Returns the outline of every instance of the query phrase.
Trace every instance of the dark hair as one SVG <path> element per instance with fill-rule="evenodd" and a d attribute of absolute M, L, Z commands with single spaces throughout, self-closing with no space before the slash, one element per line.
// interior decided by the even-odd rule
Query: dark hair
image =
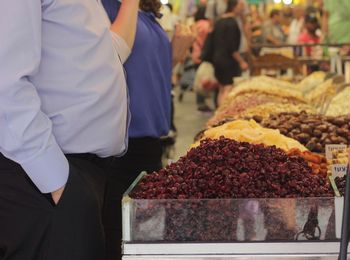
<path fill-rule="evenodd" d="M 232 12 L 234 10 L 238 3 L 238 0 L 228 0 L 227 2 L 227 6 L 226 13 Z"/>
<path fill-rule="evenodd" d="M 205 14 L 206 12 L 206 6 L 201 4 L 202 5 L 199 5 L 196 12 L 194 16 L 194 19 L 196 22 L 200 20 L 206 20 Z"/>
<path fill-rule="evenodd" d="M 270 13 L 270 18 L 274 18 L 273 17 L 280 14 L 280 11 L 276 9 L 273 9 Z"/>
<path fill-rule="evenodd" d="M 139 6 L 142 11 L 149 12 L 153 13 L 157 18 L 160 18 L 161 16 L 160 10 L 162 5 L 160 1 L 158 0 L 141 0 Z"/>
<path fill-rule="evenodd" d="M 167 5 L 172 12 L 173 12 L 173 5 L 170 3 L 165 4 Z"/>
<path fill-rule="evenodd" d="M 305 18 L 305 23 L 308 23 L 319 24 L 318 18 L 316 13 L 310 13 L 306 15 Z"/>

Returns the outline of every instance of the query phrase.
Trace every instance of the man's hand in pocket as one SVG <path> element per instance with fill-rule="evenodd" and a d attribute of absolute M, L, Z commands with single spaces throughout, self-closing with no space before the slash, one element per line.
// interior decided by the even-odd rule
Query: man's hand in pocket
<path fill-rule="evenodd" d="M 63 186 L 63 187 L 51 193 L 52 198 L 55 204 L 57 205 L 60 200 L 65 188 L 65 186 Z"/>

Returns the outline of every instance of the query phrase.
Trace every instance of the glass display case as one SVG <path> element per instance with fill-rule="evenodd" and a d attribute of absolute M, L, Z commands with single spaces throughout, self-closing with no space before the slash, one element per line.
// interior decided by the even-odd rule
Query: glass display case
<path fill-rule="evenodd" d="M 146 173 L 142 173 L 135 181 L 124 195 L 123 202 L 123 230 L 124 254 L 134 253 L 143 254 L 139 249 L 147 247 L 148 253 L 152 254 L 151 248 L 159 244 L 158 253 L 166 252 L 165 248 L 177 247 L 184 251 L 190 245 L 203 249 L 203 254 L 220 254 L 216 251 L 210 251 L 208 245 L 230 246 L 239 244 L 240 249 L 244 248 L 243 244 L 269 244 L 266 248 L 274 244 L 282 245 L 299 243 L 306 245 L 310 249 L 311 242 L 340 244 L 336 241 L 340 236 L 341 213 L 342 201 L 334 197 L 326 198 L 285 198 L 251 199 L 171 199 L 152 200 L 144 199 L 133 199 L 129 196 Z M 333 251 L 337 250 L 338 246 L 333 246 Z M 301 249 L 297 246 L 295 250 Z M 124 251 L 130 249 L 129 253 Z M 259 246 L 255 246 L 257 251 Z M 252 251 L 254 247 L 249 247 Z M 245 256 L 248 252 L 243 252 Z"/>
<path fill-rule="evenodd" d="M 290 198 L 246 199 L 163 199 L 159 200 L 133 199 L 129 196 L 133 189 L 144 175 L 141 174 L 127 192 L 124 197 L 123 202 L 124 241 L 147 242 L 226 242 L 249 241 L 283 241 L 306 240 L 334 240 L 336 237 L 335 198 Z"/>

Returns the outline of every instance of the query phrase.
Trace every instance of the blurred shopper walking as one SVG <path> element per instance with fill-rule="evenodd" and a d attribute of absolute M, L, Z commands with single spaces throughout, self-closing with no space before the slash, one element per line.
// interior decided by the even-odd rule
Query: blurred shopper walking
<path fill-rule="evenodd" d="M 212 34 L 211 34 L 213 45 L 213 56 L 212 60 L 215 70 L 215 75 L 221 86 L 220 85 L 217 101 L 219 106 L 222 101 L 232 88 L 233 84 L 233 78 L 241 75 L 242 70 L 248 70 L 248 63 L 242 58 L 239 52 L 239 49 L 241 41 L 241 32 L 236 19 L 237 15 L 241 13 L 242 6 L 239 2 L 239 0 L 227 0 L 227 9 L 225 13 L 216 23 Z"/>
<path fill-rule="evenodd" d="M 293 19 L 289 27 L 289 32 L 287 42 L 290 44 L 296 44 L 298 43 L 298 39 L 303 30 L 304 26 L 304 18 L 305 12 L 303 7 L 298 5 L 293 7 Z"/>
<path fill-rule="evenodd" d="M 204 44 L 208 34 L 211 30 L 211 25 L 208 19 L 205 16 L 207 6 L 204 4 L 199 5 L 194 17 L 195 21 L 194 29 L 195 35 L 195 40 L 192 47 L 192 58 L 193 62 L 196 66 L 198 70 L 198 68 L 202 62 L 201 58 L 200 58 Z M 212 110 L 206 103 L 205 97 L 202 93 L 197 91 L 196 98 L 197 110 L 203 112 L 211 112 Z"/>
<path fill-rule="evenodd" d="M 270 19 L 265 22 L 263 26 L 263 35 L 265 43 L 268 43 L 272 44 L 277 45 L 285 43 L 286 39 L 286 36 L 283 30 L 281 23 L 282 19 L 281 12 L 280 10 L 273 9 L 270 14 Z"/>

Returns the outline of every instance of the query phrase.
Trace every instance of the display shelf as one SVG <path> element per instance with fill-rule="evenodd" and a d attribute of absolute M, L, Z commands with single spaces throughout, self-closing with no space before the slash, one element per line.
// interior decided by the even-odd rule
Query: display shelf
<path fill-rule="evenodd" d="M 129 189 L 123 199 L 123 241 L 128 242 L 227 242 L 250 241 L 283 241 L 287 242 L 298 240 L 304 241 L 309 240 L 316 240 L 325 241 L 339 238 L 339 216 L 341 216 L 341 202 L 336 204 L 336 198 L 292 198 L 246 199 L 181 199 L 164 199 L 160 200 L 132 199 L 129 195 L 145 174 L 143 172 Z"/>

